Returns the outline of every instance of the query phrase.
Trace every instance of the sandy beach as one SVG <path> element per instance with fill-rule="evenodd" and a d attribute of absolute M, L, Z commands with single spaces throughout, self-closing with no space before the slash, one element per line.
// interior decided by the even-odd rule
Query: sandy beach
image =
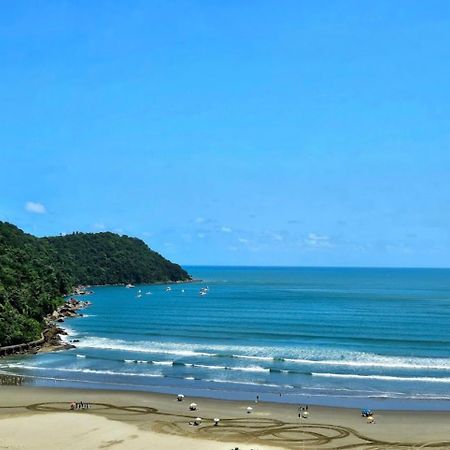
<path fill-rule="evenodd" d="M 146 448 L 165 449 L 193 448 L 198 449 L 251 449 L 268 450 L 276 448 L 299 449 L 360 449 L 427 448 L 450 449 L 450 412 L 415 412 L 375 411 L 376 424 L 368 424 L 358 410 L 310 406 L 308 419 L 299 419 L 297 407 L 292 405 L 268 403 L 261 401 L 257 403 L 188 398 L 179 403 L 174 396 L 152 393 L 27 387 L 21 386 L 1 386 L 0 391 L 0 448 L 17 449 L 98 449 L 103 448 L 126 449 L 142 449 Z M 71 411 L 69 407 L 71 401 L 91 403 L 91 409 Z M 188 423 L 197 417 L 204 419 L 199 426 L 193 426 Z M 191 402 L 198 403 L 198 410 L 193 412 L 188 409 Z M 221 420 L 217 427 L 213 422 L 215 416 Z M 253 407 L 253 413 L 247 414 L 247 406 Z"/>

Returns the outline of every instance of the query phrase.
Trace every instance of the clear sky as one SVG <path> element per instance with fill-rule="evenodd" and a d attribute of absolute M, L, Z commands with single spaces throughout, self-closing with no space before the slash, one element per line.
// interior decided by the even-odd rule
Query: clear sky
<path fill-rule="evenodd" d="M 141 237 L 154 249 L 182 264 L 417 266 L 450 266 L 450 3 L 446 1 L 124 1 L 95 1 L 2 1 L 0 25 L 0 220 L 7 220 L 36 235 L 108 230 Z"/>

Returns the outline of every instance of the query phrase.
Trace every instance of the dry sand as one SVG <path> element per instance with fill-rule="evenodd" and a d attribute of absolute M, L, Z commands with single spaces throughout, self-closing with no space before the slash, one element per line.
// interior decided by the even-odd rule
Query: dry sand
<path fill-rule="evenodd" d="M 17 386 L 0 386 L 0 449 L 99 449 L 103 448 L 124 449 L 194 449 L 229 450 L 238 447 L 245 450 L 279 448 L 302 449 L 404 449 L 421 448 L 450 449 L 450 412 L 408 412 L 380 411 L 376 413 L 376 424 L 368 425 L 357 410 L 320 407 L 309 407 L 309 419 L 299 419 L 297 408 L 291 405 L 260 402 L 256 403 L 187 398 L 181 403 L 172 396 L 151 393 L 93 390 L 52 389 Z M 88 410 L 70 411 L 69 406 L 70 401 L 90 402 L 93 406 Z M 202 425 L 196 427 L 188 424 L 192 419 L 199 416 L 203 419 Z M 198 411 L 192 412 L 187 408 L 192 400 L 198 404 Z M 212 420 L 215 416 L 221 419 L 219 426 L 214 426 Z M 247 406 L 254 407 L 251 415 L 246 412 Z"/>
<path fill-rule="evenodd" d="M 148 449 L 177 450 L 183 449 L 216 450 L 229 449 L 231 445 L 204 439 L 169 435 L 148 431 L 139 430 L 136 426 L 123 422 L 113 421 L 97 415 L 69 415 L 65 413 L 49 413 L 40 415 L 26 416 L 21 416 L 0 420 L 0 448 L 5 448 L 13 450 L 26 449 L 40 450 L 45 449 L 53 450 L 68 449 L 100 449 L 113 448 L 119 450 L 129 449 L 134 450 Z M 239 448 L 246 449 L 254 448 L 270 450 L 274 447 L 244 445 Z"/>

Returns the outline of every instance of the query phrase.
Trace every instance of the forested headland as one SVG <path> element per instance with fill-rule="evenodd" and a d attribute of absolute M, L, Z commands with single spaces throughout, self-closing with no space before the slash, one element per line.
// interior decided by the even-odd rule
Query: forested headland
<path fill-rule="evenodd" d="M 0 221 L 0 346 L 10 345 L 26 342 L 39 338 L 44 325 L 43 318 L 57 308 L 63 301 L 63 296 L 69 294 L 76 285 L 84 285 L 171 282 L 191 280 L 189 274 L 178 265 L 171 262 L 152 250 L 142 240 L 108 232 L 96 233 L 75 233 L 63 236 L 39 238 L 25 233 L 14 225 Z"/>

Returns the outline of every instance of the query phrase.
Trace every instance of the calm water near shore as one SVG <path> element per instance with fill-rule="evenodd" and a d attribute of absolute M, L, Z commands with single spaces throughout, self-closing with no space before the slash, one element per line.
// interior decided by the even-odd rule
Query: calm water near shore
<path fill-rule="evenodd" d="M 165 286 L 138 286 L 134 289 L 119 287 L 98 287 L 89 299 L 94 304 L 85 311 L 86 317 L 67 320 L 64 325 L 70 333 L 69 339 L 79 339 L 76 349 L 63 352 L 0 359 L 0 372 L 20 375 L 36 385 L 46 385 L 144 390 L 225 398 L 256 398 L 287 402 L 382 408 L 450 409 L 450 270 L 427 269 L 246 268 L 188 267 L 189 273 L 205 282 L 173 286 L 168 292 Z M 209 286 L 208 294 L 200 297 L 199 288 Z"/>

